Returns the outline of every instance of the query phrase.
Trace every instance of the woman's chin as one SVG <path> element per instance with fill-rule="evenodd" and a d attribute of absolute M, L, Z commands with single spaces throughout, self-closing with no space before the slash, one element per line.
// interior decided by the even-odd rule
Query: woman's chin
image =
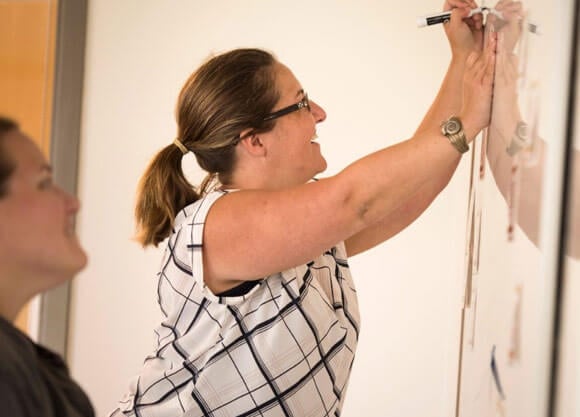
<path fill-rule="evenodd" d="M 323 172 L 326 171 L 327 167 L 327 163 L 325 159 L 323 157 L 321 162 L 319 171 L 316 173 L 319 174 Z"/>
<path fill-rule="evenodd" d="M 71 250 L 71 256 L 69 264 L 69 269 L 72 274 L 76 274 L 83 270 L 87 266 L 88 262 L 88 257 L 84 249 L 77 242 Z"/>

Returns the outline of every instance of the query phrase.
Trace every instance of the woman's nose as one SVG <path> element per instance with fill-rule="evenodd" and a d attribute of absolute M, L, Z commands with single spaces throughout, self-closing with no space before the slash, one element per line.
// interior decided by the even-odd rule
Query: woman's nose
<path fill-rule="evenodd" d="M 61 190 L 66 204 L 67 212 L 70 213 L 74 214 L 78 212 L 80 208 L 80 202 L 77 197 L 63 190 Z"/>
<path fill-rule="evenodd" d="M 320 123 L 326 119 L 326 113 L 322 107 L 315 102 L 311 100 L 310 99 L 310 104 L 312 113 L 315 119 L 316 123 Z"/>

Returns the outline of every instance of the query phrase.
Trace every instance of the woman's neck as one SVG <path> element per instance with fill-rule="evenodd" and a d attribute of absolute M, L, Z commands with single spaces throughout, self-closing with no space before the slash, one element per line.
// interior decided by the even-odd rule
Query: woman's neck
<path fill-rule="evenodd" d="M 0 271 L 0 316 L 13 323 L 18 314 L 30 297 L 27 296 L 27 290 L 26 286 L 27 280 L 21 279 L 17 275 L 11 274 L 9 276 L 5 273 Z"/>

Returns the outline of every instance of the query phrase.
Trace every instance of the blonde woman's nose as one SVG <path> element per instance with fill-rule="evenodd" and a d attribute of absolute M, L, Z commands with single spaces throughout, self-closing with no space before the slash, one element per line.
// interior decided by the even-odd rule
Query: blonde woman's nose
<path fill-rule="evenodd" d="M 317 123 L 319 123 L 325 120 L 327 115 L 323 108 L 314 101 L 310 100 L 310 104 L 312 113 Z"/>

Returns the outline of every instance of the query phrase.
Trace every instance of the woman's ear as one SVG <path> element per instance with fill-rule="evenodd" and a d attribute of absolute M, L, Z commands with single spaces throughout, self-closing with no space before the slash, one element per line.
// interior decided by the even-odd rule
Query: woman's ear
<path fill-rule="evenodd" d="M 240 139 L 239 146 L 251 155 L 254 156 L 264 156 L 266 153 L 266 147 L 260 133 L 253 132 L 250 128 L 241 132 L 239 136 L 243 139 Z"/>

